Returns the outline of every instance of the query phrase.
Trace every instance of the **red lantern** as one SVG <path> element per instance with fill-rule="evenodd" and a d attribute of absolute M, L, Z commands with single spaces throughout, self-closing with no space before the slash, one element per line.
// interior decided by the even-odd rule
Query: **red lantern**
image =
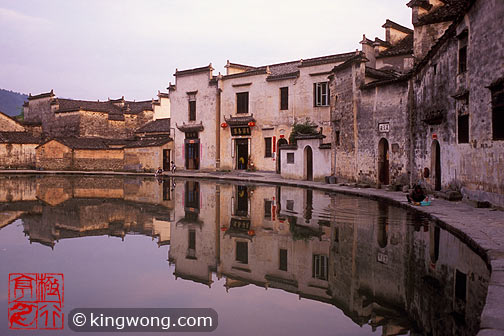
<path fill-rule="evenodd" d="M 432 133 L 432 138 L 435 139 L 437 139 L 437 135 L 435 132 L 433 135 Z"/>
<path fill-rule="evenodd" d="M 255 235 L 255 231 L 253 230 L 249 230 L 248 233 L 249 236 L 251 236 Z"/>
<path fill-rule="evenodd" d="M 224 128 L 225 128 L 229 125 L 225 122 L 223 122 L 222 124 L 221 122 L 221 127 Z"/>
<path fill-rule="evenodd" d="M 226 230 L 227 232 L 227 227 L 223 226 L 222 228 L 221 226 L 221 231 L 225 232 Z"/>
<path fill-rule="evenodd" d="M 249 127 L 254 127 L 255 126 L 255 122 L 254 121 L 250 121 L 248 124 Z"/>
<path fill-rule="evenodd" d="M 285 137 L 282 133 L 280 136 L 280 138 L 284 138 Z"/>

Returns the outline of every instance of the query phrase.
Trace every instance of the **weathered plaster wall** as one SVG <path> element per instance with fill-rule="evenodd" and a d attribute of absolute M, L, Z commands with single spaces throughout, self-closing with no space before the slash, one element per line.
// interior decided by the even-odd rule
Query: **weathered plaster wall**
<path fill-rule="evenodd" d="M 331 175 L 331 149 L 320 149 L 319 147 L 321 142 L 320 139 L 310 139 L 308 140 L 297 140 L 297 149 L 282 149 L 281 154 L 281 176 L 285 178 L 302 180 L 306 180 L 307 176 L 307 146 L 311 147 L 313 160 L 313 181 L 324 181 L 325 177 Z M 294 163 L 287 163 L 287 153 L 294 153 Z"/>
<path fill-rule="evenodd" d="M 0 168 L 34 168 L 36 159 L 35 158 L 35 149 L 39 144 L 10 144 L 2 143 L 0 146 Z"/>
<path fill-rule="evenodd" d="M 378 182 L 379 143 L 381 139 L 386 139 L 388 143 L 388 155 L 390 184 L 398 183 L 401 175 L 406 174 L 409 157 L 409 140 L 408 83 L 405 81 L 361 90 L 361 96 L 360 107 L 357 115 L 358 139 L 357 163 L 359 180 Z M 389 123 L 389 132 L 380 132 L 379 123 Z M 406 178 L 406 183 L 410 180 Z"/>
<path fill-rule="evenodd" d="M 151 171 L 155 171 L 159 167 L 163 168 L 163 149 L 171 149 L 173 152 L 173 143 L 171 142 L 161 146 L 153 147 L 131 148 L 124 148 L 124 169 L 126 170 L 145 171 L 143 170 Z"/>
<path fill-rule="evenodd" d="M 504 175 L 504 141 L 492 141 L 492 120 L 491 91 L 487 88 L 491 83 L 504 76 L 504 47 L 502 43 L 493 43 L 488 41 L 502 41 L 504 36 L 504 28 L 496 22 L 504 12 L 504 4 L 499 1 L 477 1 L 459 25 L 455 32 L 415 78 L 415 151 L 414 155 L 417 171 L 426 167 L 432 170 L 433 165 L 431 145 L 436 137 L 441 149 L 441 180 L 442 188 L 446 188 L 452 182 L 459 181 L 464 186 L 465 194 L 477 199 L 488 200 L 504 206 Z M 455 35 L 468 28 L 467 72 L 459 73 L 458 64 L 458 41 Z M 469 143 L 458 143 L 457 114 L 462 108 L 469 108 Z M 464 107 L 464 99 L 455 100 L 452 96 L 467 90 L 469 105 Z M 440 116 L 442 121 L 435 124 L 424 122 L 434 116 Z M 434 186 L 434 174 L 425 180 L 430 186 Z M 421 178 L 417 173 L 416 178 Z"/>
<path fill-rule="evenodd" d="M 180 131 L 176 126 L 180 126 L 184 123 L 190 125 L 203 124 L 204 130 L 199 133 L 200 147 L 200 170 L 216 170 L 217 151 L 216 142 L 217 130 L 216 132 L 217 124 L 216 118 L 217 114 L 217 86 L 210 83 L 210 71 L 208 72 L 200 72 L 195 74 L 176 77 L 176 89 L 170 91 L 170 106 L 171 124 L 174 128 L 174 153 L 176 167 L 185 167 L 185 133 Z M 189 121 L 189 96 L 186 92 L 193 92 L 197 90 L 196 97 L 196 121 Z"/>
<path fill-rule="evenodd" d="M 236 169 L 236 158 L 233 154 L 235 145 L 234 139 L 245 138 L 250 138 L 250 151 L 251 159 L 258 170 L 275 171 L 277 167 L 276 156 L 277 152 L 271 157 L 265 157 L 265 137 L 275 137 L 277 142 L 282 135 L 288 140 L 294 122 L 303 122 L 308 119 L 322 127 L 323 133 L 327 137 L 325 142 L 331 142 L 330 106 L 314 107 L 313 84 L 320 82 L 328 82 L 328 73 L 333 67 L 341 62 L 299 68 L 300 72 L 299 77 L 281 80 L 267 81 L 267 75 L 265 74 L 226 79 L 225 77 L 219 84 L 222 90 L 221 97 L 221 121 L 230 116 L 236 117 L 251 115 L 256 119 L 256 126 L 251 129 L 252 135 L 248 137 L 232 137 L 230 127 L 220 129 L 221 142 L 221 169 Z M 249 114 L 237 114 L 237 99 L 235 95 L 240 92 L 249 92 Z M 280 110 L 280 91 L 281 87 L 288 87 L 288 110 Z"/>
<path fill-rule="evenodd" d="M 95 150 L 75 149 L 73 156 L 72 169 L 81 170 L 122 170 L 124 165 L 124 153 L 123 149 Z"/>

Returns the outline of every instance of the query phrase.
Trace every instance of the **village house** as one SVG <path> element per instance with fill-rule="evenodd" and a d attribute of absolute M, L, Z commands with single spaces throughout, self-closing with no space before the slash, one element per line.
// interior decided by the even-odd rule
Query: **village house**
<path fill-rule="evenodd" d="M 190 170 L 216 170 L 219 166 L 219 122 L 218 118 L 220 105 L 217 79 L 213 74 L 213 69 L 210 63 L 208 66 L 180 71 L 177 69 L 174 75 L 176 79 L 175 85 L 169 85 L 170 103 L 170 116 L 174 141 L 174 147 L 173 160 L 178 168 Z"/>
<path fill-rule="evenodd" d="M 154 113 L 154 103 L 159 104 L 158 110 L 165 110 L 170 103 L 166 103 L 163 95 L 155 102 L 151 100 L 135 102 L 127 101 L 122 97 L 118 99 L 109 99 L 105 101 L 91 101 L 57 98 L 52 90 L 50 92 L 28 97 L 28 103 L 24 107 L 24 119 L 27 124 L 40 124 L 44 135 L 62 137 L 98 137 L 114 139 L 126 139 L 134 136 L 134 131 L 153 119 Z"/>
<path fill-rule="evenodd" d="M 34 135 L 26 130 L 25 126 L 18 121 L 5 114 L 0 111 L 0 168 L 6 169 L 18 169 L 35 168 L 35 149 L 40 142 L 40 137 Z"/>
<path fill-rule="evenodd" d="M 345 53 L 269 65 L 259 67 L 247 66 L 228 62 L 226 66 L 227 72 L 219 81 L 221 108 L 220 169 L 252 169 L 281 172 L 281 156 L 277 155 L 281 145 L 286 144 L 295 124 L 310 122 L 319 127 L 326 140 L 330 145 L 332 136 L 330 120 L 329 85 L 327 77 L 331 69 L 352 57 L 355 53 Z M 319 158 L 316 154 L 310 161 L 312 166 L 319 167 L 323 161 L 314 160 Z M 316 146 L 311 152 L 318 152 L 320 146 Z"/>
<path fill-rule="evenodd" d="M 407 3 L 412 9 L 414 32 L 389 20 L 383 26 L 386 30 L 386 41 L 363 38 L 361 54 L 334 68 L 330 77 L 331 99 L 331 117 L 333 124 L 333 174 L 340 178 L 377 185 L 393 185 L 398 187 L 421 181 L 428 189 L 461 191 L 465 197 L 504 206 L 504 186 L 501 173 L 504 169 L 502 157 L 503 152 L 502 84 L 504 80 L 504 52 L 501 44 L 491 45 L 487 42 L 490 35 L 497 41 L 503 41 L 504 31 L 497 18 L 504 13 L 504 4 L 498 1 L 452 0 L 414 1 Z"/>

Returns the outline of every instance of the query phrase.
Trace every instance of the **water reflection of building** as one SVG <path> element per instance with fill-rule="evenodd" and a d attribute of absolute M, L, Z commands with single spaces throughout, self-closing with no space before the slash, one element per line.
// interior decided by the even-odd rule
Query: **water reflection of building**
<path fill-rule="evenodd" d="M 48 177 L 1 179 L 2 190 L 6 196 L 0 194 L 0 200 L 5 202 L 0 205 L 7 215 L 1 217 L 0 227 L 4 226 L 3 221 L 11 222 L 22 217 L 25 234 L 29 236 L 30 242 L 37 242 L 52 247 L 61 239 L 88 236 L 106 235 L 124 238 L 126 234 L 142 234 L 158 238 L 158 245 L 170 244 L 170 227 L 173 220 L 173 201 L 165 193 L 170 190 L 170 180 L 158 181 L 152 179 L 88 177 L 69 177 L 47 176 Z M 11 185 L 18 185 L 13 189 Z"/>
<path fill-rule="evenodd" d="M 78 178 L 48 177 L 16 182 L 10 179 L 0 179 L 0 205 L 1 209 L 0 228 L 19 216 L 23 218 L 25 229 L 31 240 L 52 246 L 60 239 L 92 235 L 107 235 L 123 237 L 127 234 L 138 233 L 158 238 L 158 245 L 170 243 L 169 260 L 175 267 L 174 276 L 211 286 L 214 274 L 224 281 L 227 290 L 252 284 L 267 288 L 278 288 L 305 298 L 335 305 L 359 325 L 368 324 L 374 328 L 381 327 L 383 335 L 395 335 L 421 328 L 428 334 L 474 334 L 478 327 L 478 317 L 483 307 L 489 275 L 485 262 L 464 243 L 422 216 L 376 201 L 339 195 L 328 196 L 322 192 L 298 188 L 241 184 L 221 184 L 192 180 L 177 180 L 176 186 L 169 180 L 121 178 Z"/>
<path fill-rule="evenodd" d="M 213 183 L 189 180 L 182 183 L 178 183 L 174 190 L 176 203 L 174 224 L 171 228 L 171 244 L 169 252 L 169 262 L 175 264 L 175 276 L 184 279 L 191 280 L 211 286 L 212 282 L 212 274 L 216 269 L 218 239 L 217 232 L 219 206 L 218 187 Z"/>

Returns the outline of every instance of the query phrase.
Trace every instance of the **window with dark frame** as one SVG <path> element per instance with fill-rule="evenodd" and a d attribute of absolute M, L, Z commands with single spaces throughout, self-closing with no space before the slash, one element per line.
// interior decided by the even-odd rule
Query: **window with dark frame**
<path fill-rule="evenodd" d="M 336 146 L 340 146 L 340 131 L 335 131 L 335 144 Z"/>
<path fill-rule="evenodd" d="M 265 198 L 264 203 L 264 217 L 269 219 L 270 218 L 272 217 L 272 201 L 270 200 L 266 200 Z"/>
<path fill-rule="evenodd" d="M 288 270 L 287 265 L 287 250 L 285 249 L 279 249 L 279 270 L 286 271 Z"/>
<path fill-rule="evenodd" d="M 248 264 L 248 243 L 246 242 L 236 242 L 236 261 L 237 261 L 243 264 Z"/>
<path fill-rule="evenodd" d="M 288 110 L 288 87 L 283 87 L 281 88 L 280 89 L 280 110 Z"/>
<path fill-rule="evenodd" d="M 272 138 L 270 137 L 266 137 L 265 139 L 264 137 L 265 143 L 265 157 L 270 158 L 268 157 L 272 157 Z"/>
<path fill-rule="evenodd" d="M 196 119 L 196 101 L 194 100 L 190 100 L 189 103 L 189 121 L 195 121 Z"/>
<path fill-rule="evenodd" d="M 458 118 L 458 142 L 459 144 L 464 143 L 469 143 L 469 116 L 470 115 L 467 114 L 463 115 L 459 115 Z"/>
<path fill-rule="evenodd" d="M 293 164 L 294 162 L 294 153 L 287 153 L 287 163 L 289 164 Z"/>
<path fill-rule="evenodd" d="M 315 107 L 320 106 L 329 106 L 329 83 L 327 82 L 320 82 L 318 83 L 314 83 L 314 105 Z"/>
<path fill-rule="evenodd" d="M 497 85 L 491 87 L 492 117 L 492 136 L 493 140 L 504 140 L 504 78 L 502 78 Z"/>
<path fill-rule="evenodd" d="M 237 103 L 237 113 L 240 114 L 245 114 L 249 112 L 249 93 L 247 92 L 239 92 L 241 93 L 236 93 Z"/>
<path fill-rule="evenodd" d="M 466 30 L 458 36 L 459 42 L 459 49 L 458 58 L 459 60 L 458 65 L 459 73 L 463 73 L 466 72 L 467 68 L 467 50 L 468 38 L 468 34 L 467 30 Z"/>
<path fill-rule="evenodd" d="M 323 280 L 327 280 L 328 278 L 328 258 L 327 256 L 314 254 L 313 256 L 312 271 L 312 277 L 318 279 Z"/>
<path fill-rule="evenodd" d="M 467 283 L 467 274 L 463 273 L 458 270 L 456 270 L 455 283 L 455 296 L 456 298 L 461 300 L 464 302 L 466 301 Z"/>

